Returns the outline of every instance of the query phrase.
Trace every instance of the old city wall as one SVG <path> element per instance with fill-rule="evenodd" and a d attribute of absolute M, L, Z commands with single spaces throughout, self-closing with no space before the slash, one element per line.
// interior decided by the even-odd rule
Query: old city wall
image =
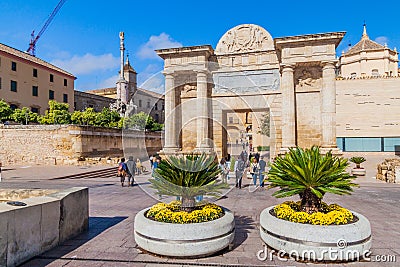
<path fill-rule="evenodd" d="M 399 136 L 400 115 L 400 99 L 399 95 L 400 87 L 400 78 L 378 78 L 374 79 L 358 79 L 336 80 L 337 102 L 336 107 L 337 137 L 384 137 Z"/>
<path fill-rule="evenodd" d="M 79 159 L 86 159 L 92 163 L 105 163 L 107 158 L 115 158 L 120 157 L 125 153 L 125 157 L 132 156 L 142 158 L 146 157 L 161 150 L 162 144 L 162 138 L 161 133 L 152 133 L 140 131 L 125 130 L 87 126 L 57 125 L 36 125 L 22 126 L 4 126 L 0 127 L 0 161 L 4 164 L 26 164 L 55 165 L 53 164 L 66 165 L 77 164 Z"/>

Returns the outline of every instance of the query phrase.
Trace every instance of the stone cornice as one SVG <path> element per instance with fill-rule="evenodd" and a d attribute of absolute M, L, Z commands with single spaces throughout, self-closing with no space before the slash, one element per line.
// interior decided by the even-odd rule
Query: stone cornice
<path fill-rule="evenodd" d="M 203 54 L 212 55 L 214 54 L 214 50 L 211 45 L 202 45 L 198 46 L 182 47 L 177 48 L 159 49 L 154 51 L 162 58 L 165 59 L 166 57 L 173 56 L 181 56 L 185 54 L 195 53 L 198 54 Z"/>
<path fill-rule="evenodd" d="M 293 36 L 283 37 L 279 37 L 274 39 L 275 45 L 277 47 L 279 47 L 287 45 L 291 45 L 295 43 L 300 43 L 314 41 L 333 41 L 337 47 L 338 45 L 346 33 L 346 32 L 342 31 L 344 32 L 331 32 L 327 33 L 311 34 Z"/>

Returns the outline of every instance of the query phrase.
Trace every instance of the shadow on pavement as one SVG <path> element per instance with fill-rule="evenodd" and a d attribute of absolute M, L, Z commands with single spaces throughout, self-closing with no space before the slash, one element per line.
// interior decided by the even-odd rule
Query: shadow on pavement
<path fill-rule="evenodd" d="M 29 266 L 42 267 L 46 266 L 53 261 L 59 259 L 78 248 L 84 244 L 97 236 L 106 230 L 118 224 L 128 218 L 127 216 L 119 216 L 115 217 L 89 217 L 89 230 L 73 238 L 42 254 L 33 258 L 21 266 L 27 267 Z"/>
<path fill-rule="evenodd" d="M 236 227 L 235 233 L 234 244 L 232 250 L 233 250 L 240 246 L 248 237 L 249 232 L 250 232 L 256 227 L 255 224 L 254 220 L 250 217 L 246 216 L 235 216 L 235 229 Z"/>

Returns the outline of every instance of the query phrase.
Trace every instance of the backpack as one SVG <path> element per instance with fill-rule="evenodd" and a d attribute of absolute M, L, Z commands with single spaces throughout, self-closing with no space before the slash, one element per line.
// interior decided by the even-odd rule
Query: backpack
<path fill-rule="evenodd" d="M 120 163 L 118 167 L 117 176 L 120 177 L 126 175 L 126 172 L 124 168 L 123 163 Z"/>
<path fill-rule="evenodd" d="M 239 171 L 244 171 L 245 167 L 245 162 L 241 160 L 238 161 L 238 166 L 237 167 Z"/>

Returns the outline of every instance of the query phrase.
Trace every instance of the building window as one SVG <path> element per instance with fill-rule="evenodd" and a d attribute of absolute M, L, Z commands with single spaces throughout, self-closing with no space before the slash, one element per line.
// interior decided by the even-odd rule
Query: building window
<path fill-rule="evenodd" d="M 148 101 L 147 104 L 147 108 L 150 108 L 150 101 Z"/>
<path fill-rule="evenodd" d="M 16 71 L 17 69 L 17 63 L 15 62 L 11 62 L 11 69 L 12 71 Z"/>
<path fill-rule="evenodd" d="M 38 96 L 38 86 L 32 86 L 32 96 Z"/>
<path fill-rule="evenodd" d="M 232 125 L 233 121 L 233 117 L 229 117 L 229 123 L 231 123 Z"/>
<path fill-rule="evenodd" d="M 11 79 L 10 88 L 12 92 L 17 92 L 17 82 L 16 81 L 12 81 Z"/>
<path fill-rule="evenodd" d="M 352 79 L 356 78 L 357 74 L 355 73 L 351 73 L 351 78 L 354 78 Z"/>
<path fill-rule="evenodd" d="M 14 104 L 10 104 L 10 108 L 13 110 L 18 109 L 18 105 Z"/>
<path fill-rule="evenodd" d="M 157 110 L 158 110 L 158 107 L 156 102 L 155 105 L 154 109 Z"/>
<path fill-rule="evenodd" d="M 68 94 L 63 94 L 63 101 L 64 103 L 68 103 Z"/>
<path fill-rule="evenodd" d="M 165 109 L 164 102 L 162 105 L 162 109 L 164 112 Z"/>
<path fill-rule="evenodd" d="M 158 124 L 159 122 L 159 114 L 155 114 L 155 120 Z"/>
<path fill-rule="evenodd" d="M 38 77 L 38 73 L 37 69 L 33 69 L 33 77 Z"/>
<path fill-rule="evenodd" d="M 49 90 L 49 98 L 50 100 L 54 100 L 54 91 L 53 90 Z"/>
<path fill-rule="evenodd" d="M 67 79 L 64 79 L 64 86 L 67 86 Z"/>
<path fill-rule="evenodd" d="M 351 137 L 337 137 L 337 147 L 343 151 L 352 152 L 395 152 L 396 148 L 400 149 L 400 137 L 359 137 L 355 138 Z"/>
<path fill-rule="evenodd" d="M 142 107 L 142 100 L 139 100 L 139 107 Z"/>
<path fill-rule="evenodd" d="M 2 89 L 2 80 L 0 76 L 0 89 Z"/>
<path fill-rule="evenodd" d="M 50 74 L 50 82 L 54 82 L 54 75 L 52 74 Z"/>
<path fill-rule="evenodd" d="M 38 114 L 39 114 L 39 108 L 35 107 L 31 107 L 31 112 Z"/>

